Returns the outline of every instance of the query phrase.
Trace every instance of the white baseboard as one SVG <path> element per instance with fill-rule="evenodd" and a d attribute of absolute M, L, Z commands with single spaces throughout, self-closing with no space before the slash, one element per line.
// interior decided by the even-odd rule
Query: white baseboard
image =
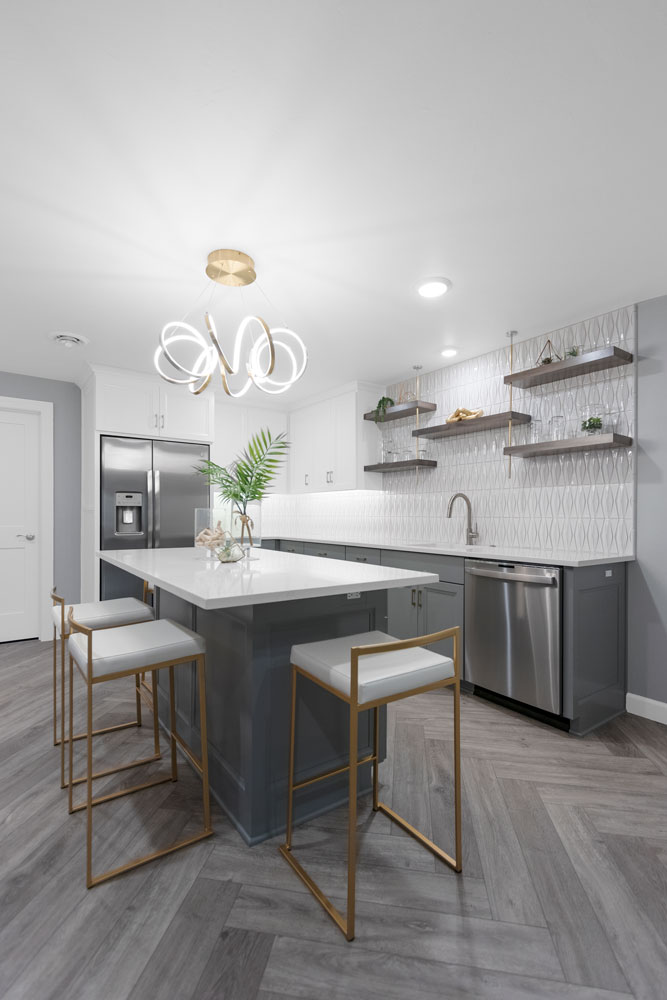
<path fill-rule="evenodd" d="M 626 696 L 626 712 L 633 714 L 667 725 L 667 703 L 642 696 L 629 693 Z"/>

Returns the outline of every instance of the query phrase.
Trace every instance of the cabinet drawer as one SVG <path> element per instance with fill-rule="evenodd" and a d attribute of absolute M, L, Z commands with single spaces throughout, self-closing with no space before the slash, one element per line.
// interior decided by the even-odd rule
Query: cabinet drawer
<path fill-rule="evenodd" d="M 337 559 L 345 559 L 345 547 L 341 545 L 305 542 L 303 544 L 303 553 L 307 555 Z"/>
<path fill-rule="evenodd" d="M 382 551 L 381 565 L 417 571 L 438 573 L 440 581 L 459 584 L 464 584 L 464 559 L 460 557 L 447 556 L 428 553 L 405 552 L 386 549 Z"/>
<path fill-rule="evenodd" d="M 301 554 L 304 552 L 304 543 L 300 541 L 286 540 L 282 539 L 279 544 L 280 551 Z"/>
<path fill-rule="evenodd" d="M 363 563 L 367 563 L 373 565 L 381 565 L 381 550 L 377 549 L 362 547 L 347 546 L 345 550 L 346 553 L 345 558 L 349 561 L 355 561 Z"/>

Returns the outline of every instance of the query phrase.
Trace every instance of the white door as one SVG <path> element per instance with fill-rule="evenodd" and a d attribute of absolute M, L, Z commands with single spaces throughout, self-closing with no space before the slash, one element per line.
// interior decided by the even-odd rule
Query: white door
<path fill-rule="evenodd" d="M 40 633 L 39 613 L 41 604 L 40 599 L 40 419 L 39 414 L 0 408 L 0 466 L 5 473 L 0 491 L 0 642 L 38 637 Z"/>

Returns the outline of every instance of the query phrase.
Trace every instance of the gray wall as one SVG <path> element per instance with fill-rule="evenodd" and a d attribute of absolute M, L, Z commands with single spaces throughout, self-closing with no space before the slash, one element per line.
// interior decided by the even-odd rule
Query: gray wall
<path fill-rule="evenodd" d="M 638 397 L 637 438 L 640 444 L 637 450 L 637 561 L 629 565 L 628 584 L 628 692 L 667 703 L 667 436 L 665 432 L 667 420 L 667 296 L 640 303 L 638 307 Z"/>
<path fill-rule="evenodd" d="M 73 383 L 33 377 L 0 371 L 0 395 L 54 403 L 54 506 L 55 514 L 54 537 L 54 580 L 60 593 L 68 601 L 78 601 L 80 597 L 81 470 L 81 395 L 79 387 Z"/>

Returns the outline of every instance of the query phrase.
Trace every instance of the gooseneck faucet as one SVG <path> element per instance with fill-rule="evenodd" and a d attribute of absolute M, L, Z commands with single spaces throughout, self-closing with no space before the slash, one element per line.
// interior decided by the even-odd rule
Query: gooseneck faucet
<path fill-rule="evenodd" d="M 470 500 L 468 496 L 461 492 L 456 492 L 449 500 L 447 511 L 447 517 L 451 518 L 454 501 L 459 497 L 466 503 L 467 509 L 467 517 L 466 540 L 466 545 L 473 545 L 475 540 L 479 537 L 476 523 L 473 531 L 472 524 L 472 508 Z"/>

